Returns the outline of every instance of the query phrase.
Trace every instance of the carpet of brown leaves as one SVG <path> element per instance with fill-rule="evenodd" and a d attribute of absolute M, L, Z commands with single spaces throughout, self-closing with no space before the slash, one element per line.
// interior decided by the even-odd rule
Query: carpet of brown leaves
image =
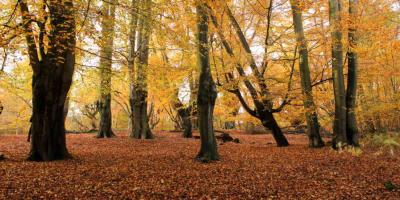
<path fill-rule="evenodd" d="M 284 148 L 276 148 L 270 135 L 246 135 L 238 133 L 232 135 L 241 139 L 241 144 L 227 143 L 218 146 L 221 157 L 219 162 L 204 164 L 196 162 L 194 158 L 199 147 L 199 140 L 181 138 L 178 133 L 158 132 L 154 140 L 143 141 L 130 139 L 122 134 L 113 139 L 95 139 L 92 134 L 67 135 L 68 148 L 75 158 L 71 160 L 42 163 L 24 161 L 30 145 L 26 141 L 26 136 L 0 136 L 0 151 L 5 154 L 7 159 L 0 162 L 0 199 L 166 199 L 400 199 L 400 188 L 390 191 L 385 188 L 384 183 L 390 181 L 396 185 L 400 185 L 400 160 L 399 156 L 377 155 L 371 152 L 364 152 L 358 156 L 345 152 L 339 153 L 327 148 L 314 150 L 307 148 L 307 139 L 303 136 L 289 135 L 292 146 Z"/>

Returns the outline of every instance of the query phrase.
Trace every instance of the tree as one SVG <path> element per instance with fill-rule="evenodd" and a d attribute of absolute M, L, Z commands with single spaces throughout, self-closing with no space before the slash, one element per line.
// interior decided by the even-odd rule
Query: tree
<path fill-rule="evenodd" d="M 41 10 L 43 18 L 34 20 L 31 14 L 26 0 L 20 0 L 18 1 L 25 33 L 30 63 L 33 71 L 32 92 L 32 100 L 33 110 L 31 118 L 30 136 L 31 146 L 28 159 L 34 161 L 47 161 L 70 158 L 71 156 L 68 151 L 66 146 L 64 108 L 65 103 L 72 80 L 74 70 L 75 58 L 75 25 L 73 1 L 69 0 L 61 1 L 51 0 L 42 5 L 43 10 Z M 34 34 L 34 23 L 39 29 L 38 34 Z"/>
<path fill-rule="evenodd" d="M 181 123 L 183 130 L 183 137 L 186 138 L 192 138 L 192 126 L 191 119 L 192 105 L 184 105 L 179 98 L 178 90 L 176 93 L 176 97 L 174 100 L 173 104 L 174 108 L 176 111 L 178 116 L 177 116 L 181 122 Z"/>
<path fill-rule="evenodd" d="M 330 21 L 332 28 L 331 36 L 332 38 L 332 71 L 333 85 L 335 105 L 335 111 L 333 131 L 334 136 L 332 144 L 334 148 L 341 148 L 347 144 L 346 127 L 346 99 L 344 79 L 343 70 L 343 55 L 342 32 L 341 20 L 342 4 L 342 0 L 330 0 L 329 3 Z"/>
<path fill-rule="evenodd" d="M 102 31 L 102 35 L 100 43 L 101 50 L 100 51 L 100 64 L 99 68 L 100 72 L 100 95 L 99 104 L 100 122 L 99 131 L 96 138 L 109 138 L 115 136 L 112 130 L 112 124 L 111 101 L 111 89 L 112 67 L 113 41 L 114 35 L 115 13 L 115 8 L 116 0 L 112 0 L 108 2 L 103 1 L 102 9 L 101 13 L 102 17 L 101 22 Z"/>
<path fill-rule="evenodd" d="M 140 0 L 132 0 L 131 5 L 130 15 L 129 34 L 129 53 L 128 62 L 129 84 L 129 103 L 130 107 L 129 116 L 129 135 L 134 138 L 134 121 L 135 121 L 133 113 L 134 113 L 135 99 L 134 100 L 135 90 L 135 74 L 134 67 L 135 69 L 136 47 L 136 39 L 138 20 L 138 14 L 139 10 L 138 8 Z"/>
<path fill-rule="evenodd" d="M 241 79 L 243 80 L 245 87 L 250 95 L 254 105 L 254 109 L 252 109 L 246 101 L 242 94 L 240 87 L 237 84 L 234 89 L 229 90 L 236 95 L 245 110 L 252 116 L 260 120 L 264 127 L 272 131 L 273 136 L 279 147 L 289 146 L 289 143 L 284 135 L 273 114 L 279 112 L 289 103 L 288 94 L 277 108 L 273 108 L 273 101 L 264 77 L 267 67 L 267 53 L 264 57 L 262 66 L 258 67 L 249 44 L 238 22 L 228 6 L 224 2 L 223 4 L 224 10 L 226 10 L 229 20 L 244 51 L 248 60 L 251 71 L 255 78 L 251 80 L 245 72 L 243 65 L 239 62 L 235 62 L 235 67 Z M 234 58 L 235 54 L 231 46 L 225 37 L 214 14 L 210 12 L 211 19 L 217 31 L 219 37 L 225 50 L 230 57 Z M 226 75 L 228 81 L 233 82 L 234 77 L 232 72 Z M 265 38 L 266 44 L 269 39 L 269 32 L 268 30 Z M 270 1 L 269 9 L 269 13 L 272 12 L 272 1 Z M 268 43 L 265 46 L 267 52 Z M 268 21 L 270 22 L 270 15 Z"/>
<path fill-rule="evenodd" d="M 132 130 L 130 134 L 130 137 L 138 139 L 151 139 L 154 137 L 151 131 L 149 124 L 149 120 L 147 110 L 147 99 L 148 95 L 147 86 L 147 72 L 149 53 L 149 46 L 151 33 L 152 29 L 151 24 L 152 26 L 151 17 L 152 19 L 151 10 L 152 4 L 151 0 L 142 0 L 137 5 L 141 8 L 139 12 L 140 16 L 138 19 L 137 33 L 138 37 L 136 40 L 139 46 L 137 52 L 136 61 L 137 67 L 133 68 L 134 65 L 131 63 L 130 67 L 135 74 L 134 75 L 133 85 L 131 85 L 131 90 L 130 101 L 132 113 L 133 122 Z M 135 29 L 131 30 L 131 31 L 130 43 L 131 47 L 131 54 L 133 54 L 135 46 L 133 41 L 132 43 L 133 36 Z M 134 22 L 132 22 L 130 26 L 135 27 Z M 134 16 L 132 16 L 133 21 L 134 20 Z"/>
<path fill-rule="evenodd" d="M 317 113 L 315 104 L 313 99 L 311 82 L 308 55 L 307 42 L 304 35 L 302 13 L 298 0 L 292 0 L 290 1 L 292 9 L 293 21 L 296 38 L 300 56 L 299 66 L 300 70 L 301 84 L 303 96 L 304 100 L 303 101 L 305 111 L 307 126 L 307 133 L 309 140 L 309 147 L 320 147 L 324 146 L 324 142 L 321 139 Z"/>
<path fill-rule="evenodd" d="M 198 65 L 200 69 L 199 80 L 199 86 L 197 100 L 199 123 L 199 128 L 201 140 L 201 146 L 200 151 L 196 157 L 198 161 L 206 162 L 219 159 L 219 155 L 217 149 L 217 145 L 213 125 L 213 112 L 217 95 L 216 86 L 213 80 L 210 67 L 209 55 L 208 30 L 208 13 L 207 11 L 208 7 L 204 1 L 198 0 L 200 1 L 196 1 L 197 23 L 197 33 Z"/>
<path fill-rule="evenodd" d="M 2 102 L 0 100 L 0 116 L 4 108 Z"/>
<path fill-rule="evenodd" d="M 341 148 L 346 145 L 358 146 L 358 130 L 355 112 L 357 89 L 357 78 L 358 56 L 355 50 L 357 43 L 357 38 L 355 25 L 357 4 L 357 0 L 349 0 L 349 14 L 351 21 L 349 25 L 348 35 L 349 45 L 349 49 L 347 53 L 348 57 L 348 66 L 347 89 L 345 88 L 343 70 L 342 30 L 341 22 L 342 24 L 341 12 L 342 4 L 341 0 L 330 0 L 330 20 L 333 27 L 332 34 L 332 71 L 335 100 L 335 112 L 334 131 L 333 148 Z"/>
<path fill-rule="evenodd" d="M 99 112 L 99 105 L 98 100 L 96 103 L 86 104 L 80 109 L 82 114 L 83 115 L 87 117 L 90 121 L 90 129 L 87 131 L 92 132 L 97 131 L 97 115 Z"/>
<path fill-rule="evenodd" d="M 356 106 L 357 86 L 357 76 L 358 60 L 358 56 L 355 50 L 357 43 L 357 35 L 356 24 L 357 14 L 358 0 L 349 0 L 349 5 L 350 27 L 348 31 L 349 48 L 347 53 L 348 57 L 348 70 L 347 81 L 346 104 L 346 129 L 347 141 L 349 145 L 355 146 L 359 146 L 358 139 L 358 130 L 355 110 Z"/>

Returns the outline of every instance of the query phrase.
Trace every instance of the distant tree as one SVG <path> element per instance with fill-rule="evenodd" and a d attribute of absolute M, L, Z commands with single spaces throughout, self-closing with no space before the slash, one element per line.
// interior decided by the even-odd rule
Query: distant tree
<path fill-rule="evenodd" d="M 138 48 L 136 54 L 136 65 L 134 77 L 133 86 L 131 83 L 131 94 L 130 98 L 132 113 L 132 121 L 133 125 L 130 137 L 138 139 L 151 139 L 154 137 L 150 128 L 149 123 L 149 119 L 147 107 L 148 103 L 147 96 L 148 98 L 147 83 L 147 73 L 149 54 L 149 47 L 150 39 L 152 28 L 152 24 L 151 20 L 152 16 L 152 0 L 144 0 L 139 2 L 138 6 L 140 6 L 138 22 L 137 29 L 137 40 Z M 135 46 L 132 46 L 132 40 L 131 42 L 131 52 L 134 51 Z M 131 31 L 131 41 L 134 33 Z"/>
<path fill-rule="evenodd" d="M 197 31 L 198 65 L 200 69 L 199 80 L 199 86 L 197 100 L 199 123 L 199 128 L 201 140 L 201 146 L 200 151 L 196 157 L 199 161 L 206 162 L 219 159 L 219 155 L 217 149 L 217 145 L 213 125 L 213 114 L 215 103 L 217 96 L 216 86 L 213 80 L 210 67 L 209 51 L 208 14 L 208 7 L 203 0 L 196 1 L 197 25 Z"/>
<path fill-rule="evenodd" d="M 128 59 L 129 93 L 129 104 L 130 108 L 129 115 L 129 122 L 128 120 L 129 126 L 129 133 L 130 137 L 134 137 L 135 132 L 134 128 L 134 124 L 135 120 L 133 113 L 134 113 L 135 103 L 135 60 L 137 55 L 136 47 L 138 19 L 139 6 L 140 0 L 132 0 L 131 5 L 130 13 L 129 34 L 129 54 Z"/>
<path fill-rule="evenodd" d="M 300 59 L 299 63 L 301 82 L 302 91 L 304 98 L 303 102 L 305 110 L 306 119 L 307 125 L 307 134 L 309 138 L 309 147 L 321 147 L 325 145 L 321 138 L 320 133 L 320 129 L 318 121 L 318 116 L 313 98 L 311 82 L 310 75 L 309 62 L 308 55 L 307 42 L 304 35 L 302 16 L 302 11 L 300 7 L 300 2 L 297 0 L 291 0 L 290 3 L 291 3 L 293 19 L 294 29 L 296 37 Z"/>
<path fill-rule="evenodd" d="M 335 101 L 335 110 L 334 131 L 333 148 L 341 148 L 347 145 L 358 146 L 358 130 L 355 112 L 357 89 L 357 78 L 358 56 L 355 50 L 357 43 L 357 39 L 355 23 L 357 16 L 357 0 L 349 0 L 349 11 L 350 21 L 348 33 L 349 47 L 347 54 L 348 58 L 347 92 L 344 84 L 343 63 L 342 23 L 341 10 L 343 5 L 341 0 L 330 0 L 330 20 L 332 27 L 332 72 Z"/>
<path fill-rule="evenodd" d="M 348 33 L 349 47 L 347 54 L 348 54 L 348 70 L 347 81 L 346 104 L 346 127 L 347 141 L 349 145 L 359 146 L 358 137 L 358 130 L 355 110 L 356 106 L 357 88 L 357 80 L 358 60 L 358 56 L 355 50 L 357 46 L 357 33 L 356 24 L 357 16 L 358 0 L 349 0 L 349 11 L 350 21 Z"/>
<path fill-rule="evenodd" d="M 99 103 L 95 102 L 97 103 L 88 104 L 84 105 L 81 109 L 82 115 L 86 116 L 90 121 L 90 130 L 88 131 L 97 131 L 97 123 L 98 123 L 97 119 L 97 115 L 99 112 L 99 107 L 97 104 Z"/>
<path fill-rule="evenodd" d="M 0 116 L 4 108 L 2 102 L 0 100 Z"/>
<path fill-rule="evenodd" d="M 100 74 L 100 95 L 99 104 L 100 122 L 99 131 L 96 138 L 109 138 L 115 136 L 112 130 L 112 124 L 111 101 L 111 90 L 112 68 L 112 59 L 114 38 L 115 14 L 116 0 L 112 0 L 108 2 L 104 1 L 103 2 L 101 13 L 102 18 L 101 19 L 102 35 L 100 43 L 100 64 L 99 68 Z"/>
<path fill-rule="evenodd" d="M 174 100 L 173 104 L 174 108 L 176 111 L 181 125 L 183 129 L 183 137 L 186 138 L 191 138 L 192 136 L 192 126 L 191 119 L 192 105 L 184 105 L 179 98 L 179 95 L 177 90 L 176 94 L 176 98 Z"/>
<path fill-rule="evenodd" d="M 31 146 L 28 159 L 35 161 L 48 161 L 61 159 L 65 159 L 71 157 L 66 146 L 64 106 L 71 83 L 74 70 L 75 58 L 75 25 L 73 0 L 58 1 L 54 0 L 47 1 L 40 12 L 44 17 L 36 20 L 32 20 L 33 18 L 26 0 L 18 0 L 21 13 L 22 22 L 25 33 L 30 63 L 33 71 L 32 92 L 33 112 L 31 118 L 30 136 Z M 36 38 L 33 30 L 33 26 L 39 27 L 39 32 Z"/>
<path fill-rule="evenodd" d="M 335 105 L 335 111 L 333 131 L 334 136 L 332 144 L 334 148 L 340 148 L 347 144 L 346 127 L 346 99 L 344 79 L 343 70 L 343 59 L 342 28 L 341 14 L 343 5 L 341 0 L 330 0 L 329 3 L 330 8 L 329 9 L 330 21 L 332 28 L 331 36 L 332 38 L 332 69 L 333 85 Z"/>

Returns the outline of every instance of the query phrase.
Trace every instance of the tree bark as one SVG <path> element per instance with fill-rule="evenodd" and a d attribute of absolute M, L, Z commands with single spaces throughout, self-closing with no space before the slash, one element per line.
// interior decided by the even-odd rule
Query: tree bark
<path fill-rule="evenodd" d="M 189 95 L 189 105 L 184 105 L 179 98 L 179 88 L 176 88 L 174 98 L 171 103 L 173 107 L 177 114 L 176 120 L 177 122 L 176 128 L 179 130 L 183 130 L 183 135 L 181 135 L 185 138 L 192 138 L 192 124 L 191 120 L 192 106 L 192 95 Z"/>
<path fill-rule="evenodd" d="M 67 0 L 62 3 L 58 1 L 50 1 L 45 5 L 49 13 L 49 19 L 43 23 L 39 24 L 40 32 L 38 39 L 36 43 L 33 37 L 32 23 L 30 19 L 30 15 L 29 8 L 25 0 L 19 0 L 19 6 L 21 11 L 28 48 L 30 63 L 33 70 L 32 85 L 32 111 L 30 133 L 30 138 L 31 146 L 28 159 L 34 161 L 47 161 L 70 158 L 71 156 L 66 147 L 64 107 L 67 96 L 72 80 L 75 61 L 75 55 L 74 51 L 75 45 L 75 25 L 73 1 Z M 44 50 L 43 34 L 47 34 L 47 51 Z M 46 31 L 46 22 L 50 25 Z"/>
<path fill-rule="evenodd" d="M 341 0 L 330 0 L 329 3 L 330 21 L 332 28 L 331 37 L 332 35 L 332 71 L 333 83 L 335 106 L 335 113 L 333 131 L 334 136 L 332 144 L 334 149 L 341 148 L 347 145 L 346 124 L 346 99 L 344 79 L 343 70 L 343 54 L 341 18 L 341 14 L 342 4 Z"/>
<path fill-rule="evenodd" d="M 0 115 L 1 115 L 4 108 L 2 102 L 0 100 Z"/>
<path fill-rule="evenodd" d="M 303 98 L 303 102 L 304 106 L 307 125 L 307 133 L 309 140 L 309 146 L 314 148 L 319 147 L 323 147 L 325 142 L 321 139 L 318 120 L 318 116 L 315 104 L 313 99 L 309 65 L 307 43 L 305 38 L 304 33 L 302 18 L 302 12 L 299 7 L 299 0 L 291 0 L 290 3 L 291 3 L 293 18 L 294 29 L 296 34 L 296 38 L 299 48 L 300 59 L 299 63 L 301 82 Z"/>
<path fill-rule="evenodd" d="M 141 3 L 141 14 L 138 23 L 138 39 L 137 39 L 139 46 L 137 54 L 137 66 L 135 76 L 134 83 L 131 90 L 131 104 L 133 104 L 132 108 L 133 124 L 132 130 L 130 134 L 131 138 L 142 139 L 150 139 L 154 138 L 150 128 L 147 110 L 147 98 L 148 94 L 147 89 L 147 72 L 149 52 L 149 45 L 152 27 L 151 26 L 151 5 L 151 0 L 144 0 Z"/>
<path fill-rule="evenodd" d="M 289 145 L 289 144 L 280 127 L 276 120 L 271 112 L 265 112 L 261 114 L 261 116 L 260 121 L 262 118 L 262 123 L 264 127 L 272 131 L 272 134 L 276 142 L 278 147 L 284 147 Z"/>
<path fill-rule="evenodd" d="M 99 131 L 96 138 L 107 138 L 114 137 L 115 135 L 112 130 L 112 123 L 111 100 L 111 90 L 112 68 L 113 41 L 114 35 L 115 13 L 115 0 L 111 0 L 110 2 L 103 2 L 101 27 L 102 27 L 102 34 L 100 56 L 100 100 L 99 98 L 100 106 L 99 104 L 100 122 Z"/>
<path fill-rule="evenodd" d="M 354 49 L 355 49 L 357 44 L 356 25 L 355 25 L 357 17 L 357 8 L 358 0 L 349 0 L 349 14 L 351 22 L 349 26 L 350 26 L 348 34 L 349 45 L 348 56 L 348 71 L 347 82 L 346 105 L 346 114 L 347 120 L 346 127 L 347 141 L 349 145 L 355 146 L 359 146 L 358 137 L 358 130 L 355 110 L 356 108 L 357 84 L 357 76 L 358 60 L 358 56 Z"/>
<path fill-rule="evenodd" d="M 216 86 L 212 78 L 210 66 L 209 55 L 208 32 L 208 16 L 207 11 L 208 7 L 204 1 L 198 0 L 196 5 L 197 19 L 197 31 L 198 65 L 200 69 L 199 83 L 199 87 L 197 99 L 199 122 L 199 126 L 201 141 L 201 147 L 196 159 L 203 162 L 208 162 L 214 160 L 219 160 L 219 155 L 217 150 L 217 146 L 213 124 L 213 114 L 215 103 L 217 96 Z"/>
<path fill-rule="evenodd" d="M 129 31 L 129 57 L 128 61 L 129 81 L 129 103 L 130 107 L 129 120 L 129 131 L 129 135 L 133 136 L 134 132 L 134 116 L 133 116 L 135 100 L 134 97 L 135 70 L 136 46 L 136 37 L 138 21 L 138 10 L 139 12 L 138 6 L 139 0 L 132 0 L 131 7 L 131 15 Z"/>
<path fill-rule="evenodd" d="M 186 106 L 180 101 L 178 97 L 177 97 L 174 103 L 174 106 L 177 113 L 182 122 L 183 133 L 183 137 L 186 138 L 192 138 L 192 130 L 191 117 L 190 119 L 191 113 L 191 106 Z"/>

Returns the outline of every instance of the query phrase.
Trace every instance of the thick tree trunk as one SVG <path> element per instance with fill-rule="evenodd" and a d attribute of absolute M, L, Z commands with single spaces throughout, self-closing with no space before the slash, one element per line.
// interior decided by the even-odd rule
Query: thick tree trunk
<path fill-rule="evenodd" d="M 349 145 L 355 146 L 359 146 L 358 137 L 358 130 L 355 110 L 356 108 L 357 84 L 358 55 L 354 50 L 357 44 L 356 27 L 355 29 L 356 13 L 357 6 L 358 0 L 349 0 L 349 14 L 351 18 L 352 22 L 350 25 L 348 36 L 349 43 L 348 60 L 348 73 L 347 82 L 346 105 L 346 114 L 347 120 L 346 127 L 347 141 Z"/>
<path fill-rule="evenodd" d="M 99 131 L 96 138 L 109 138 L 115 136 L 112 130 L 112 123 L 111 100 L 111 88 L 112 66 L 113 42 L 114 33 L 115 15 L 115 0 L 111 0 L 110 2 L 103 2 L 102 15 L 102 35 L 100 55 L 100 92 L 100 106 L 99 110 L 100 114 L 100 122 Z"/>
<path fill-rule="evenodd" d="M 136 89 L 134 89 L 133 98 L 133 114 L 132 112 L 134 122 L 133 125 L 132 131 L 130 135 L 130 137 L 137 139 L 153 139 L 153 135 L 149 126 L 147 111 L 147 91 L 143 91 Z"/>
<path fill-rule="evenodd" d="M 147 89 L 147 72 L 149 52 L 149 45 L 152 27 L 151 20 L 151 4 L 151 0 L 145 0 L 141 4 L 142 7 L 140 16 L 142 16 L 138 21 L 138 40 L 139 48 L 137 54 L 137 66 L 136 73 L 134 77 L 134 83 L 131 87 L 131 106 L 133 103 L 132 109 L 133 127 L 131 132 L 130 137 L 138 139 L 150 139 L 154 138 L 150 128 L 147 110 L 147 98 L 148 94 Z"/>
<path fill-rule="evenodd" d="M 177 111 L 179 112 L 183 112 L 180 114 L 183 122 L 183 126 L 184 130 L 183 135 L 184 138 L 191 138 L 193 137 L 192 132 L 192 126 L 190 116 L 190 109 L 187 108 L 181 111 Z"/>
<path fill-rule="evenodd" d="M 264 127 L 270 130 L 272 130 L 271 131 L 276 142 L 278 147 L 282 147 L 289 146 L 288 140 L 286 138 L 280 128 L 272 113 L 270 112 L 266 112 L 262 114 L 261 113 L 262 118 L 260 118 Z"/>
<path fill-rule="evenodd" d="M 30 134 L 31 148 L 28 159 L 34 161 L 42 161 L 40 160 L 48 161 L 69 158 L 70 156 L 67 150 L 66 145 L 64 118 L 64 107 L 65 99 L 69 89 L 59 90 L 59 86 L 63 84 L 61 79 L 54 77 L 50 72 L 50 70 L 43 69 L 40 75 L 33 75 L 35 76 L 33 84 L 33 112 L 31 120 Z M 47 68 L 51 68 L 50 66 L 46 66 Z"/>
<path fill-rule="evenodd" d="M 112 130 L 112 122 L 111 103 L 111 94 L 101 95 L 101 102 L 99 111 L 100 113 L 100 120 L 99 131 L 96 137 L 99 138 L 110 138 L 115 136 L 115 135 Z"/>
<path fill-rule="evenodd" d="M 219 160 L 219 155 L 217 149 L 217 145 L 213 125 L 213 114 L 215 103 L 217 96 L 216 86 L 212 78 L 210 66 L 209 55 L 208 32 L 208 22 L 207 5 L 202 1 L 197 1 L 196 9 L 197 13 L 197 32 L 198 60 L 198 64 L 200 69 L 199 86 L 198 94 L 197 99 L 199 122 L 199 126 L 201 141 L 201 147 L 196 159 L 203 162 L 208 162 L 214 160 Z"/>
<path fill-rule="evenodd" d="M 299 0 L 291 0 L 290 3 L 291 3 L 293 18 L 294 29 L 296 34 L 296 37 L 299 48 L 300 59 L 299 63 L 301 82 L 303 97 L 303 102 L 305 110 L 306 119 L 307 125 L 307 133 L 309 140 L 309 146 L 315 148 L 324 146 L 324 143 L 321 138 L 320 133 L 317 113 L 313 98 L 312 91 L 310 76 L 310 72 L 308 58 L 308 54 L 307 43 L 304 34 L 302 18 L 302 12 L 299 7 Z"/>
<path fill-rule="evenodd" d="M 173 101 L 172 102 L 174 108 L 177 114 L 177 121 L 179 122 L 177 127 L 179 131 L 180 130 L 183 130 L 183 137 L 186 138 L 191 138 L 192 136 L 192 127 L 191 118 L 192 106 L 190 105 L 192 100 L 192 95 L 190 95 L 189 105 L 187 106 L 184 105 L 179 98 L 179 90 L 178 87 L 175 93 L 175 97 Z"/>
<path fill-rule="evenodd" d="M 45 23 L 50 23 L 49 28 L 52 34 L 47 35 L 47 51 L 44 50 L 44 42 L 43 37 L 45 26 L 40 27 L 42 31 L 37 43 L 34 42 L 31 26 L 29 7 L 25 0 L 20 0 L 19 4 L 24 24 L 25 35 L 28 45 L 28 51 L 30 60 L 30 64 L 33 70 L 32 91 L 32 107 L 31 125 L 29 133 L 30 137 L 31 147 L 28 159 L 35 161 L 46 161 L 70 158 L 66 145 L 64 106 L 66 102 L 67 95 L 71 85 L 75 61 L 75 55 L 74 51 L 75 45 L 75 30 L 74 9 L 72 1 L 63 1 L 63 4 L 52 1 L 45 5 L 50 13 L 51 19 Z"/>
<path fill-rule="evenodd" d="M 334 149 L 343 147 L 347 144 L 346 125 L 346 99 L 344 79 L 343 70 L 343 55 L 341 21 L 341 14 L 340 14 L 342 6 L 341 0 L 330 0 L 330 9 L 329 7 L 330 15 L 330 21 L 333 28 L 331 33 L 332 37 L 332 71 L 333 83 L 335 106 L 335 113 L 333 131 L 334 136 L 332 144 Z"/>
<path fill-rule="evenodd" d="M 186 138 L 191 138 L 192 136 L 192 126 L 190 117 L 191 111 L 191 106 L 187 107 L 186 107 L 181 103 L 179 99 L 177 99 L 174 105 L 178 115 L 182 122 L 183 133 L 183 137 Z"/>

